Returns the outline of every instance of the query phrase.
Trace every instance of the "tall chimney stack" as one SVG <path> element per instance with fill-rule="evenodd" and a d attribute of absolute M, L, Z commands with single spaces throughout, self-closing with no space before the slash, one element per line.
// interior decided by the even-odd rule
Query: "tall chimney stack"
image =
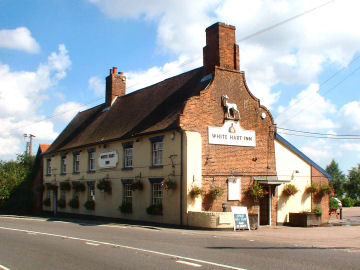
<path fill-rule="evenodd" d="M 115 97 L 119 97 L 125 95 L 126 89 L 126 78 L 121 72 L 117 73 L 117 69 L 118 68 L 114 67 L 110 70 L 110 74 L 106 79 L 106 93 L 105 102 L 107 107 L 111 105 Z"/>
<path fill-rule="evenodd" d="M 212 25 L 206 29 L 206 45 L 203 49 L 203 62 L 204 68 L 206 73 L 210 73 L 214 71 L 215 66 L 222 68 L 239 71 L 239 48 L 237 44 L 235 38 L 235 27 L 233 26 L 218 22 Z"/>

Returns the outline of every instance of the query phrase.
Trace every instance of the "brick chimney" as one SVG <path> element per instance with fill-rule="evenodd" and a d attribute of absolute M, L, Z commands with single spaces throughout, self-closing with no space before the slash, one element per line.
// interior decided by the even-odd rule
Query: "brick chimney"
<path fill-rule="evenodd" d="M 126 77 L 121 72 L 117 73 L 117 69 L 118 68 L 114 67 L 110 70 L 110 74 L 106 79 L 106 95 L 105 99 L 106 105 L 107 107 L 111 105 L 116 96 L 120 97 L 121 96 L 125 95 L 126 87 Z"/>
<path fill-rule="evenodd" d="M 212 25 L 206 29 L 206 45 L 203 49 L 203 63 L 206 74 L 214 71 L 215 66 L 227 69 L 235 70 L 239 71 L 239 48 L 236 43 L 235 36 L 235 28 L 236 27 L 219 22 Z"/>

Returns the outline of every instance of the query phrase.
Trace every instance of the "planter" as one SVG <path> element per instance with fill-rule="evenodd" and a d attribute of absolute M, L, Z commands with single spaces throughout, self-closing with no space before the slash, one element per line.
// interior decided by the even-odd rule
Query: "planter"
<path fill-rule="evenodd" d="M 258 214 L 248 214 L 249 220 L 250 229 L 253 230 L 257 230 L 258 228 L 259 222 L 258 218 Z"/>
<path fill-rule="evenodd" d="M 319 214 L 311 212 L 306 212 L 308 213 L 289 213 L 289 224 L 292 226 L 299 227 L 303 227 L 320 226 L 321 224 L 321 214 Z"/>

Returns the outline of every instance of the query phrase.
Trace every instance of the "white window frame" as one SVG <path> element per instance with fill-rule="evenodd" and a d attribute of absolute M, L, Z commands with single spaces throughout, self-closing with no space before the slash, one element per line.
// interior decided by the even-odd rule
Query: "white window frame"
<path fill-rule="evenodd" d="M 74 157 L 74 173 L 79 173 L 80 171 L 80 154 L 75 154 Z"/>
<path fill-rule="evenodd" d="M 132 186 L 131 188 L 132 184 L 130 183 L 127 183 L 123 184 L 123 202 L 130 203 L 132 203 L 132 196 L 133 198 L 132 191 Z"/>
<path fill-rule="evenodd" d="M 51 175 L 51 159 L 46 159 L 46 169 L 47 175 Z"/>
<path fill-rule="evenodd" d="M 88 200 L 91 201 L 95 201 L 95 182 L 92 182 L 87 184 L 88 190 Z"/>
<path fill-rule="evenodd" d="M 162 183 L 152 183 L 152 204 L 155 205 L 162 204 L 163 196 L 163 192 Z"/>
<path fill-rule="evenodd" d="M 95 162 L 96 158 L 95 152 L 89 152 L 89 170 L 90 172 L 94 172 L 96 169 L 95 170 L 96 160 Z"/>
<path fill-rule="evenodd" d="M 61 159 L 61 174 L 66 174 L 66 156 L 62 156 Z"/>
<path fill-rule="evenodd" d="M 132 168 L 133 166 L 133 147 L 128 147 L 124 148 L 124 168 Z"/>
<path fill-rule="evenodd" d="M 159 166 L 163 165 L 163 158 L 162 160 L 163 152 L 163 142 L 161 141 L 157 142 L 153 142 L 152 145 L 152 165 L 155 166 Z"/>

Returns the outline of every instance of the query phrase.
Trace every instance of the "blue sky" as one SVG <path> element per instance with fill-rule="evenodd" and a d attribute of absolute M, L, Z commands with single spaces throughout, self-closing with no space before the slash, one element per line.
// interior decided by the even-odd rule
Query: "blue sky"
<path fill-rule="evenodd" d="M 205 44 L 205 28 L 218 21 L 234 25 L 240 50 L 240 67 L 245 73 L 249 88 L 272 113 L 279 128 L 283 128 L 330 135 L 321 135 L 297 133 L 280 129 L 279 133 L 324 168 L 333 159 L 337 160 L 344 172 L 359 163 L 360 143 L 359 139 L 347 140 L 340 139 L 337 135 L 346 134 L 360 135 L 360 72 L 360 32 L 357 28 L 360 23 L 358 12 L 360 6 L 356 0 L 335 1 L 279 0 L 200 0 L 196 1 L 156 0 L 151 1 L 141 0 L 128 1 L 122 0 L 0 0 L 0 159 L 10 159 L 25 149 L 24 132 L 36 135 L 34 149 L 40 142 L 51 143 L 77 112 L 101 103 L 104 99 L 104 82 L 110 68 L 115 66 L 127 76 L 127 91 L 130 92 L 180 73 L 202 65 L 202 49 Z M 244 37 L 315 8 L 316 9 L 248 39 Z"/>

